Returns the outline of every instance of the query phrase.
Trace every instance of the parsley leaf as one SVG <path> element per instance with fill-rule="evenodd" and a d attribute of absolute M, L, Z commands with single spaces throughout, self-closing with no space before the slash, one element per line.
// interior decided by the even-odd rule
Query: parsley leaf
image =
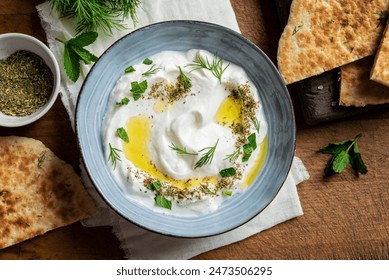
<path fill-rule="evenodd" d="M 147 80 L 145 80 L 139 83 L 136 81 L 131 83 L 131 90 L 130 90 L 133 94 L 134 100 L 138 100 L 141 96 L 141 94 L 145 92 L 147 88 L 148 84 L 147 85 Z"/>
<path fill-rule="evenodd" d="M 158 206 L 171 210 L 172 205 L 171 201 L 160 195 L 159 195 L 154 198 L 154 199 L 157 205 Z"/>
<path fill-rule="evenodd" d="M 98 33 L 90 31 L 92 32 L 86 32 L 81 34 L 76 37 L 64 42 L 64 66 L 65 72 L 71 81 L 75 82 L 78 80 L 80 73 L 80 61 L 82 61 L 86 64 L 89 64 L 93 62 L 97 61 L 98 57 L 88 51 L 84 47 L 93 43 L 97 39 Z"/>
<path fill-rule="evenodd" d="M 366 174 L 368 170 L 366 166 L 358 149 L 357 140 L 363 135 L 359 134 L 353 139 L 334 143 L 330 143 L 326 146 L 321 148 L 320 152 L 324 154 L 331 154 L 332 156 L 327 165 L 324 171 L 325 175 L 329 176 L 340 173 L 346 168 L 350 162 L 357 176 L 361 173 L 362 174 Z"/>
<path fill-rule="evenodd" d="M 132 66 L 127 67 L 124 71 L 124 73 L 131 73 L 136 71 L 134 67 Z"/>
<path fill-rule="evenodd" d="M 151 65 L 153 62 L 151 59 L 147 58 L 145 60 L 144 58 L 143 64 L 147 65 Z"/>

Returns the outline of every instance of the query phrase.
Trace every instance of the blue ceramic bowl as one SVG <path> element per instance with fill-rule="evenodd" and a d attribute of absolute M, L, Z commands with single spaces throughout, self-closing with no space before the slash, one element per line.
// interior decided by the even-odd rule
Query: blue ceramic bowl
<path fill-rule="evenodd" d="M 137 30 L 118 40 L 104 53 L 94 65 L 88 75 L 81 90 L 76 111 L 76 131 L 82 156 L 88 173 L 97 190 L 106 202 L 118 213 L 130 221 L 146 229 L 163 234 L 180 237 L 202 237 L 216 235 L 233 229 L 245 223 L 261 212 L 276 196 L 288 174 L 294 154 L 295 144 L 295 122 L 290 97 L 283 81 L 275 67 L 266 55 L 257 47 L 238 33 L 224 27 L 208 23 L 189 21 L 169 21 L 151 25 Z M 107 108 L 108 100 L 117 80 L 121 77 L 123 69 L 145 58 L 164 50 L 185 51 L 193 48 L 209 50 L 226 60 L 243 67 L 258 90 L 268 125 L 268 151 L 263 167 L 251 186 L 244 191 L 228 199 L 214 212 L 196 217 L 178 217 L 157 213 L 127 199 L 123 191 L 111 173 L 109 164 L 103 150 L 102 127 Z"/>

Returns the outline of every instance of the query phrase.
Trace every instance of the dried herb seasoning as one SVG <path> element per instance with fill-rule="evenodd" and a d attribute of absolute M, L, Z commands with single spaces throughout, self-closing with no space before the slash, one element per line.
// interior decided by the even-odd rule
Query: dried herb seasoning
<path fill-rule="evenodd" d="M 0 111 L 6 115 L 15 116 L 26 116 L 35 112 L 48 101 L 53 89 L 54 84 L 53 79 L 53 75 L 50 69 L 45 63 L 42 58 L 32 52 L 21 50 L 12 54 L 4 60 L 0 60 Z"/>

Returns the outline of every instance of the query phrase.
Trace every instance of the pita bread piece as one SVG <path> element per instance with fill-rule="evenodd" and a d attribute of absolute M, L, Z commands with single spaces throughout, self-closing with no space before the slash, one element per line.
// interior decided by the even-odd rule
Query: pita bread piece
<path fill-rule="evenodd" d="M 387 86 L 388 88 L 389 86 L 389 22 L 388 20 L 385 31 L 375 58 L 374 64 L 371 73 L 370 77 L 372 80 Z"/>
<path fill-rule="evenodd" d="M 323 1 L 301 0 L 294 0 L 291 5 L 288 22 L 280 38 L 277 57 L 279 70 L 285 81 L 288 84 L 310 77 L 349 63 L 375 53 L 380 41 L 384 27 L 380 20 L 380 12 L 389 9 L 389 0 L 364 1 L 358 0 L 331 0 Z"/>
<path fill-rule="evenodd" d="M 340 95 L 339 105 L 344 106 L 348 106 L 363 107 L 367 105 L 375 105 L 389 103 L 389 88 L 383 85 L 370 80 L 370 71 L 374 61 L 374 56 L 370 56 L 360 60 L 341 67 L 341 72 Z"/>
<path fill-rule="evenodd" d="M 30 138 L 11 136 L 0 138 L 0 249 L 39 235 L 56 228 L 67 225 L 96 214 L 96 206 L 85 190 L 80 178 L 70 165 L 61 160 L 41 142 Z"/>

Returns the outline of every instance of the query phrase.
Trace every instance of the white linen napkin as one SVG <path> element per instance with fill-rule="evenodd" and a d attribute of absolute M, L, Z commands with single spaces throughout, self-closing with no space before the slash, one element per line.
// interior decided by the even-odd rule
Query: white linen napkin
<path fill-rule="evenodd" d="M 210 250 L 239 241 L 287 220 L 303 214 L 297 191 L 296 185 L 310 177 L 300 158 L 295 157 L 289 174 L 283 186 L 277 196 L 265 210 L 249 222 L 229 232 L 213 237 L 194 239 L 177 238 L 159 235 L 137 227 L 120 216 L 105 203 L 94 188 L 83 166 L 81 165 L 83 181 L 86 187 L 96 201 L 100 210 L 97 216 L 83 221 L 84 226 L 99 226 L 108 225 L 113 227 L 113 231 L 119 239 L 128 259 L 187 259 Z M 113 36 L 105 36 L 101 33 L 95 43 L 87 48 L 93 53 L 99 57 L 113 42 L 137 28 L 161 21 L 185 19 L 211 22 L 225 26 L 239 32 L 239 28 L 231 4 L 229 0 L 199 0 L 195 1 L 189 0 L 142 0 L 141 8 L 137 10 L 138 22 L 135 29 L 131 20 L 126 21 L 128 29 L 123 31 L 115 30 Z M 45 29 L 49 46 L 60 64 L 63 65 L 63 44 L 55 39 L 68 40 L 74 36 L 75 24 L 73 20 L 59 17 L 56 13 L 51 11 L 49 3 L 47 2 L 36 6 L 44 29 Z M 74 126 L 75 109 L 78 95 L 83 81 L 91 66 L 82 65 L 81 78 L 74 84 L 66 77 L 62 67 L 61 99 L 69 115 L 73 130 Z"/>

